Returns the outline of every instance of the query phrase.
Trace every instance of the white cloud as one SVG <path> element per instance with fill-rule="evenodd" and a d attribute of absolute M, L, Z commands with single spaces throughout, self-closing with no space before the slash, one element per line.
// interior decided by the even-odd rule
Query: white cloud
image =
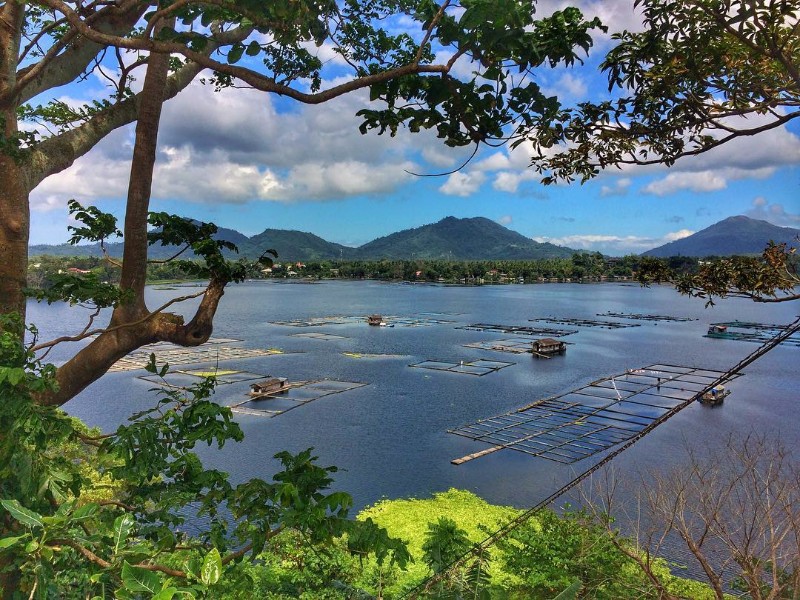
<path fill-rule="evenodd" d="M 726 179 L 717 173 L 710 171 L 703 171 L 691 173 L 685 172 L 671 173 L 659 180 L 653 182 L 641 189 L 643 193 L 659 196 L 665 196 L 670 195 L 682 190 L 689 190 L 695 192 L 709 192 L 724 189 L 727 185 Z"/>
<path fill-rule="evenodd" d="M 539 179 L 539 175 L 531 170 L 521 172 L 503 171 L 497 174 L 493 183 L 493 188 L 497 190 L 512 193 L 516 193 L 520 185 L 525 182 Z"/>
<path fill-rule="evenodd" d="M 601 187 L 601 197 L 616 196 L 626 195 L 632 183 L 631 178 L 627 177 L 617 178 L 613 184 L 614 185 L 605 185 Z"/>
<path fill-rule="evenodd" d="M 510 215 L 505 215 L 496 220 L 498 223 L 504 226 L 509 225 L 513 222 L 513 217 Z"/>
<path fill-rule="evenodd" d="M 690 236 L 695 232 L 684 228 L 683 230 L 668 233 L 659 238 L 636 236 L 621 236 L 601 234 L 580 234 L 561 237 L 533 237 L 536 242 L 547 242 L 580 250 L 598 251 L 609 254 L 616 255 L 633 253 L 637 254 L 679 239 Z"/>
<path fill-rule="evenodd" d="M 481 172 L 466 173 L 466 172 L 459 171 L 450 175 L 447 180 L 439 189 L 440 192 L 447 195 L 466 197 L 476 193 L 485 180 L 485 175 Z"/>
<path fill-rule="evenodd" d="M 588 85 L 586 79 L 575 74 L 574 70 L 562 74 L 557 81 L 543 88 L 544 93 L 548 95 L 555 95 L 562 101 L 567 102 L 571 102 L 584 100 L 587 96 L 588 90 Z"/>

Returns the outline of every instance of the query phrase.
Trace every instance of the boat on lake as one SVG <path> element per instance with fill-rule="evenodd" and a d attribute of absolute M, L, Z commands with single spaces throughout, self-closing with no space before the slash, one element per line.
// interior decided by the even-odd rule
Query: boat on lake
<path fill-rule="evenodd" d="M 724 400 L 731 392 L 722 385 L 717 385 L 702 395 L 700 398 L 700 403 L 710 406 L 716 406 L 722 404 Z"/>

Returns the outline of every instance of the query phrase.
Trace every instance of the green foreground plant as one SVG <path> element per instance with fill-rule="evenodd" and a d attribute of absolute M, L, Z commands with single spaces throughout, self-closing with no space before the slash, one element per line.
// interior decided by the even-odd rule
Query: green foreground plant
<path fill-rule="evenodd" d="M 0 432 L 0 500 L 3 529 L 0 546 L 4 592 L 18 591 L 31 598 L 155 598 L 159 599 L 211 597 L 246 589 L 251 578 L 244 564 L 261 553 L 281 531 L 291 531 L 310 544 L 324 545 L 343 536 L 346 551 L 361 556 L 372 555 L 377 563 L 405 565 L 409 557 L 404 545 L 371 522 L 348 519 L 352 498 L 344 492 L 328 492 L 336 467 L 318 467 L 310 449 L 295 455 L 284 452 L 275 455 L 283 466 L 270 483 L 256 478 L 238 485 L 231 484 L 226 473 L 204 467 L 193 449 L 202 443 L 219 447 L 243 437 L 229 409 L 211 401 L 215 379 L 207 379 L 187 390 L 161 389 L 156 407 L 136 414 L 113 434 L 99 435 L 57 409 L 36 404 L 35 396 L 53 386 L 53 366 L 42 364 L 20 340 L 24 329 L 17 316 L 6 316 L 0 329 Z M 156 367 L 153 356 L 147 370 L 163 377 L 169 367 Z M 191 536 L 182 530 L 189 521 L 200 530 Z M 28 330 L 35 344 L 36 329 Z"/>

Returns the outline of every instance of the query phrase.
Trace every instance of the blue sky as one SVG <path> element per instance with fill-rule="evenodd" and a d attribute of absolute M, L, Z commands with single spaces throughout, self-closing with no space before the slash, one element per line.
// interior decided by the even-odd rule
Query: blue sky
<path fill-rule="evenodd" d="M 416 177 L 405 172 L 443 173 L 461 164 L 471 151 L 447 149 L 430 134 L 388 136 L 360 135 L 355 112 L 367 104 L 366 94 L 356 94 L 316 107 L 298 105 L 250 90 L 229 90 L 219 93 L 196 82 L 166 105 L 159 134 L 160 150 L 154 181 L 152 208 L 190 216 L 253 235 L 269 228 L 309 231 L 330 241 L 356 246 L 389 233 L 438 221 L 447 216 L 488 218 L 533 239 L 615 255 L 637 253 L 693 233 L 727 217 L 741 214 L 800 229 L 800 127 L 776 130 L 729 144 L 705 155 L 680 161 L 670 169 L 655 167 L 609 171 L 587 184 L 542 186 L 535 171 L 529 169 L 526 149 L 483 148 L 464 169 L 444 177 Z M 48 178 L 32 194 L 31 243 L 61 243 L 68 238 L 66 204 L 71 197 L 122 216 L 133 136 L 131 127 L 114 132 L 68 170 Z M 587 98 L 607 86 L 595 64 L 611 44 L 607 36 L 599 36 L 585 68 L 542 70 L 540 84 L 567 103 Z M 639 27 L 629 1 L 607 0 L 603 2 L 577 2 L 587 15 L 597 14 L 613 30 Z M 101 91 L 102 79 L 95 76 L 78 88 L 62 88 L 56 96 L 74 104 Z M 335 57 L 329 53 L 331 77 L 341 76 Z M 545 2 L 540 12 L 552 9 L 557 3 Z"/>

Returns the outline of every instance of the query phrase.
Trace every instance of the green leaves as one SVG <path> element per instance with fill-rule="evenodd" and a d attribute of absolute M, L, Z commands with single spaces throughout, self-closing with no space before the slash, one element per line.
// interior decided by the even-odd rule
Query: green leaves
<path fill-rule="evenodd" d="M 42 515 L 39 514 L 22 506 L 17 500 L 11 499 L 0 500 L 0 504 L 9 514 L 12 518 L 24 526 L 31 528 L 42 528 L 44 524 Z"/>
<path fill-rule="evenodd" d="M 222 572 L 222 560 L 219 552 L 216 548 L 212 548 L 206 555 L 203 561 L 200 574 L 200 578 L 203 584 L 208 585 L 213 585 L 219 580 Z"/>
<path fill-rule="evenodd" d="M 74 232 L 69 241 L 73 246 L 81 241 L 102 242 L 110 237 L 122 237 L 122 232 L 116 227 L 116 217 L 108 213 L 104 213 L 94 206 L 84 207 L 72 198 L 68 203 L 69 212 L 74 219 L 84 224 L 83 227 L 68 226 L 67 230 Z"/>
<path fill-rule="evenodd" d="M 131 566 L 126 560 L 122 565 L 121 576 L 123 585 L 126 590 L 132 592 L 146 592 L 154 595 L 160 591 L 161 587 L 161 580 L 157 573 L 138 567 Z"/>

